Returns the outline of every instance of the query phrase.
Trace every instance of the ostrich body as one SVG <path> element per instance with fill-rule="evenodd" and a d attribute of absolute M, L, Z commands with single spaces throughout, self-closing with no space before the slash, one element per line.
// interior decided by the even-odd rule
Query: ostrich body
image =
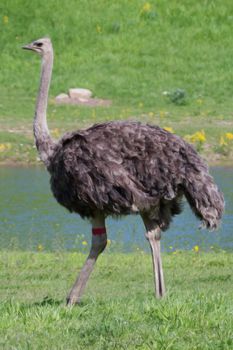
<path fill-rule="evenodd" d="M 47 125 L 46 114 L 48 94 L 53 62 L 53 48 L 49 38 L 41 38 L 22 48 L 36 51 L 42 58 L 42 71 L 34 121 L 34 134 L 37 148 L 40 156 L 51 176 L 51 189 L 57 201 L 71 212 L 79 213 L 83 218 L 88 218 L 92 224 L 92 246 L 88 257 L 72 289 L 67 298 L 67 304 L 73 304 L 79 302 L 90 274 L 99 255 L 106 248 L 107 238 L 105 226 L 105 220 L 108 215 L 117 216 L 137 213 L 141 215 L 146 229 L 146 235 L 151 247 L 155 284 L 155 293 L 157 297 L 162 297 L 165 293 L 165 289 L 160 251 L 160 244 L 161 232 L 168 228 L 173 216 L 181 212 L 181 199 L 185 196 L 194 212 L 202 221 L 204 226 L 211 229 L 217 228 L 222 215 L 224 206 L 223 197 L 208 172 L 208 168 L 193 147 L 177 136 L 158 127 L 137 122 L 123 121 L 109 122 L 95 125 L 85 130 L 67 133 L 57 143 L 50 137 Z"/>

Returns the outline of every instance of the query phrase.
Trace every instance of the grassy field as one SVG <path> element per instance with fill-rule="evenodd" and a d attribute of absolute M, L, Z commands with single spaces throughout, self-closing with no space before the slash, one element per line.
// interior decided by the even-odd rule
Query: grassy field
<path fill-rule="evenodd" d="M 85 127 L 96 122 L 118 119 L 135 119 L 171 128 L 178 134 L 192 141 L 210 162 L 231 159 L 233 148 L 233 83 L 232 59 L 233 55 L 232 34 L 233 22 L 231 13 L 233 9 L 232 0 L 200 1 L 191 0 L 184 2 L 174 0 L 167 2 L 159 0 L 144 1 L 140 0 L 129 1 L 83 0 L 78 1 L 72 0 L 62 4 L 55 0 L 42 1 L 16 0 L 8 0 L 0 3 L 0 27 L 1 31 L 0 54 L 1 65 L 0 74 L 0 162 L 36 162 L 36 152 L 33 145 L 31 126 L 34 110 L 35 99 L 38 87 L 40 65 L 39 58 L 23 51 L 20 47 L 34 39 L 47 35 L 51 37 L 54 43 L 55 57 L 54 73 L 51 87 L 48 117 L 53 136 L 58 137 L 65 131 Z M 112 107 L 94 108 L 71 106 L 59 106 L 54 103 L 54 97 L 61 92 L 67 92 L 70 87 L 81 87 L 90 88 L 96 96 L 112 100 Z M 204 131 L 204 138 L 195 132 Z"/>
<path fill-rule="evenodd" d="M 233 254 L 223 252 L 213 253 L 180 252 L 164 254 L 163 258 L 167 289 L 166 297 L 159 301 L 154 298 L 152 272 L 150 256 L 140 252 L 129 254 L 105 254 L 100 258 L 91 278 L 81 305 L 70 308 L 65 307 L 65 298 L 85 258 L 84 254 L 72 253 L 43 253 L 7 252 L 1 251 L 0 256 L 1 275 L 0 296 L 0 349 L 11 349 L 93 349 L 97 350 L 112 349 L 175 349 L 201 349 L 233 349 L 233 312 L 232 299 L 233 295 L 232 276 Z"/>

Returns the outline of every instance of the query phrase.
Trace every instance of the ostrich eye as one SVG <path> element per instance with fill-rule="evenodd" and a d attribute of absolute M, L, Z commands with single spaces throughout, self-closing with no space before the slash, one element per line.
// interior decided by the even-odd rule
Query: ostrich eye
<path fill-rule="evenodd" d="M 42 47 L 43 45 L 43 43 L 39 42 L 40 43 L 36 43 L 34 44 L 38 47 Z"/>

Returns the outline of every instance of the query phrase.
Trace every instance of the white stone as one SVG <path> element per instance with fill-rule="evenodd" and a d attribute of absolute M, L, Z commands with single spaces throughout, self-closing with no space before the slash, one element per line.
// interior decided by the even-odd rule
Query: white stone
<path fill-rule="evenodd" d="M 79 88 L 73 88 L 69 89 L 69 95 L 71 99 L 83 98 L 88 99 L 92 97 L 92 93 L 89 89 Z"/>
<path fill-rule="evenodd" d="M 69 100 L 69 96 L 67 94 L 63 93 L 60 94 L 55 97 L 55 98 L 57 102 L 61 102 L 64 101 Z"/>

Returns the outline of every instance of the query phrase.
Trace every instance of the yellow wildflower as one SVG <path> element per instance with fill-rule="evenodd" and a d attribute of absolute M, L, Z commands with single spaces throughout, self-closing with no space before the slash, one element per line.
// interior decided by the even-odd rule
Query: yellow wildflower
<path fill-rule="evenodd" d="M 195 142 L 204 143 L 206 140 L 206 138 L 204 130 L 200 130 L 202 131 L 197 131 L 197 132 L 191 135 L 187 135 L 186 134 L 185 139 L 188 141 L 192 143 L 197 143 Z"/>
<path fill-rule="evenodd" d="M 88 244 L 87 241 L 82 241 L 82 245 L 85 246 Z"/>
<path fill-rule="evenodd" d="M 199 251 L 199 246 L 197 245 L 196 244 L 193 248 L 194 252 L 198 253 Z"/>
<path fill-rule="evenodd" d="M 222 146 L 227 146 L 227 143 L 223 136 L 220 137 L 219 145 Z"/>
<path fill-rule="evenodd" d="M 152 5 L 148 2 L 147 2 L 142 6 L 141 13 L 147 13 L 151 11 Z"/>
<path fill-rule="evenodd" d="M 4 17 L 3 15 L 3 22 L 4 24 L 8 24 L 9 20 L 9 17 L 5 15 Z"/>
<path fill-rule="evenodd" d="M 107 239 L 107 245 L 110 246 L 111 242 L 111 240 L 109 239 Z"/>
<path fill-rule="evenodd" d="M 6 151 L 5 150 L 6 148 L 4 144 L 0 144 L 0 152 Z"/>
<path fill-rule="evenodd" d="M 97 25 L 96 28 L 96 32 L 100 34 L 101 32 L 102 34 L 102 29 L 100 25 Z"/>
<path fill-rule="evenodd" d="M 44 248 L 42 244 L 38 244 L 37 247 L 37 251 L 40 251 L 38 252 L 43 251 Z"/>
<path fill-rule="evenodd" d="M 8 150 L 11 149 L 11 144 L 9 143 L 1 143 L 0 146 L 0 152 L 3 152 Z"/>
<path fill-rule="evenodd" d="M 174 131 L 172 127 L 164 126 L 163 129 L 171 133 L 174 133 Z"/>
<path fill-rule="evenodd" d="M 194 139 L 197 141 L 201 142 L 205 142 L 206 140 L 206 138 L 204 130 L 200 130 L 202 131 L 197 131 L 194 135 Z"/>
<path fill-rule="evenodd" d="M 233 140 L 233 133 L 229 132 L 225 133 L 225 135 L 226 139 L 231 140 Z"/>

